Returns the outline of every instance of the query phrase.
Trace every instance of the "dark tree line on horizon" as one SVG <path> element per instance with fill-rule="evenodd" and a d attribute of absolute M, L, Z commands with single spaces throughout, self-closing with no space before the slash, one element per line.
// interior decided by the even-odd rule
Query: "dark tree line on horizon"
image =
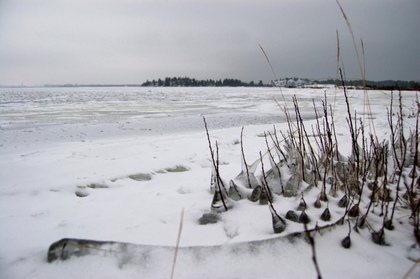
<path fill-rule="evenodd" d="M 261 79 L 257 84 L 253 81 L 249 82 L 244 82 L 238 79 L 228 79 L 228 78 L 216 80 L 210 79 L 202 80 L 198 80 L 194 78 L 184 77 L 166 77 L 165 79 L 161 79 L 149 81 L 149 80 L 141 84 L 141 86 L 160 87 L 264 87 L 279 86 L 279 82 L 286 81 L 286 83 L 281 87 L 290 87 L 310 85 L 336 85 L 341 86 L 341 80 L 331 79 L 318 80 L 295 78 L 284 78 L 279 81 L 272 81 L 269 83 L 264 83 Z M 373 89 L 413 89 L 417 90 L 420 89 L 420 83 L 417 81 L 389 80 L 379 81 L 374 81 L 366 80 L 366 87 Z M 346 86 L 363 87 L 363 80 L 346 80 L 345 82 Z"/>
<path fill-rule="evenodd" d="M 261 87 L 270 86 L 269 84 L 265 84 L 260 80 L 257 84 L 253 81 L 249 82 L 244 82 L 238 79 L 230 79 L 226 78 L 222 80 L 221 79 L 217 80 L 210 79 L 202 80 L 198 80 L 194 78 L 184 77 L 175 77 L 171 78 L 167 76 L 164 80 L 160 79 L 150 81 L 148 80 L 140 85 L 142 86 L 163 87 L 242 87 Z"/>

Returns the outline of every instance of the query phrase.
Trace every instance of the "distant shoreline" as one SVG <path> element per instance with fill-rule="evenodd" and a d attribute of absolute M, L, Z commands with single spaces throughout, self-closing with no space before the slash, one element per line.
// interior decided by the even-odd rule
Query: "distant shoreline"
<path fill-rule="evenodd" d="M 84 88 L 127 87 L 254 87 L 258 88 L 267 87 L 275 87 L 290 88 L 334 85 L 342 88 L 342 81 L 340 80 L 330 78 L 326 79 L 315 79 L 299 78 L 295 77 L 291 78 L 282 78 L 278 80 L 273 80 L 269 83 L 264 83 L 260 80 L 258 83 L 250 82 L 246 82 L 236 79 L 224 79 L 215 80 L 211 79 L 203 80 L 197 80 L 193 78 L 185 77 L 172 78 L 166 77 L 168 78 L 149 81 L 149 80 L 140 84 L 55 84 L 33 85 L 0 85 L 0 88 Z M 375 81 L 366 80 L 365 82 L 359 79 L 351 79 L 345 81 L 345 85 L 350 88 L 359 89 L 363 89 L 365 83 L 367 89 L 374 90 L 420 90 L 420 81 L 387 80 Z"/>

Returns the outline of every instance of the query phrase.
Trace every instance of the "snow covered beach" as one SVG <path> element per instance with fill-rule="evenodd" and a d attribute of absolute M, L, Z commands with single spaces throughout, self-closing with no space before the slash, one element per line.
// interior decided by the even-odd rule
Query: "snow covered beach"
<path fill-rule="evenodd" d="M 175 246 L 182 208 L 185 213 L 175 278 L 316 278 L 316 273 L 311 258 L 311 247 L 302 239 L 290 242 L 273 233 L 269 210 L 264 206 L 243 201 L 238 202 L 233 210 L 223 213 L 222 222 L 199 226 L 198 219 L 210 209 L 212 197 L 209 191 L 212 166 L 202 116 L 207 118 L 211 140 L 218 142 L 222 176 L 232 180 L 241 170 L 240 132 L 244 125 L 244 151 L 250 162 L 259 159 L 258 151 L 266 150 L 263 131 L 272 131 L 274 123 L 277 130 L 288 130 L 285 118 L 273 98 L 284 104 L 278 88 L 60 88 L 4 89 L 0 90 L 1 120 L 0 155 L 0 212 L 1 216 L 0 253 L 0 277 L 8 278 L 169 278 L 174 252 L 165 248 Z M 402 278 L 414 264 L 412 259 L 418 257 L 418 250 L 409 250 L 414 241 L 408 219 L 401 219 L 401 225 L 387 235 L 390 246 L 380 246 L 373 243 L 365 230 L 353 234 L 353 247 L 348 250 L 341 247 L 340 242 L 349 229 L 345 226 L 338 227 L 321 235 L 314 235 L 319 265 L 324 278 Z M 46 263 L 48 245 L 64 237 L 127 242 L 142 245 L 151 245 L 149 256 L 125 264 L 112 255 L 87 256 L 62 262 Z M 340 152 L 347 156 L 351 149 L 342 91 L 333 88 L 309 89 L 282 89 L 288 106 L 292 106 L 291 96 L 296 95 L 303 115 L 311 126 L 314 118 L 312 98 L 319 105 L 326 94 L 333 109 Z M 369 91 L 369 98 L 377 136 L 381 139 L 389 138 L 386 107 L 390 104 L 389 92 Z M 402 92 L 405 115 L 416 113 L 415 92 Z M 349 91 L 350 105 L 363 115 L 363 91 Z M 416 278 L 420 271 L 418 267 L 411 278 Z"/>

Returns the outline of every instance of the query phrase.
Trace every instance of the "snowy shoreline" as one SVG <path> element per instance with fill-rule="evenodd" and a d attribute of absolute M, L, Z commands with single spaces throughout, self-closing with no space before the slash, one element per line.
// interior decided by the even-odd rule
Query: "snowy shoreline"
<path fill-rule="evenodd" d="M 129 89 L 125 100 L 113 100 L 111 96 L 122 92 L 108 92 L 106 101 L 85 99 L 50 105 L 51 99 L 22 100 L 12 103 L 2 98 L 0 185 L 1 228 L 0 245 L 0 274 L 2 278 L 55 278 L 89 277 L 108 278 L 154 278 L 169 277 L 173 254 L 158 252 L 154 261 L 118 266 L 112 257 L 96 257 L 76 258 L 66 262 L 50 264 L 46 263 L 46 252 L 50 244 L 64 237 L 118 241 L 157 246 L 175 246 L 181 210 L 185 209 L 184 226 L 180 247 L 222 245 L 274 238 L 268 208 L 256 204 L 246 217 L 241 210 L 250 206 L 244 201 L 238 202 L 234 210 L 225 213 L 223 222 L 203 226 L 198 224 L 198 219 L 209 210 L 212 197 L 209 190 L 212 167 L 202 117 L 208 119 L 210 135 L 213 141 L 218 141 L 223 176 L 233 179 L 240 171 L 240 147 L 238 142 L 243 125 L 245 153 L 251 162 L 258 159 L 258 152 L 266 149 L 262 133 L 273 129 L 273 123 L 279 129 L 288 129 L 273 96 L 280 100 L 278 89 L 220 89 L 216 92 L 206 89 L 198 91 L 177 88 L 144 92 L 150 98 L 159 93 L 161 97 L 148 103 L 148 111 L 133 116 L 133 111 L 141 106 L 135 98 L 139 92 Z M 181 252 L 175 274 L 177 278 L 278 278 L 278 272 L 284 270 L 289 278 L 315 278 L 315 271 L 311 262 L 310 247 L 305 241 L 288 242 L 274 241 L 271 248 L 252 250 L 243 249 L 237 254 L 207 251 L 196 262 L 188 252 Z M 375 245 L 363 234 L 353 233 L 355 245 L 348 251 L 338 245 L 348 228 L 342 227 L 315 238 L 322 272 L 325 278 L 389 278 L 402 277 L 414 263 L 408 257 L 408 249 L 413 242 L 409 225 L 388 234 L 393 246 L 389 247 Z M 333 100 L 335 91 L 330 89 L 288 89 L 282 91 L 291 105 L 291 95 L 296 94 L 303 110 L 308 113 L 308 126 L 311 122 L 312 97 L 319 103 L 324 97 L 324 90 Z M 378 138 L 389 138 L 385 107 L 389 107 L 389 98 L 378 92 L 372 92 L 370 99 Z M 348 155 L 349 148 L 344 106 L 338 93 L 337 102 L 328 101 L 336 106 L 336 120 L 341 153 Z M 363 114 L 361 92 L 351 92 L 352 106 Z M 404 95 L 406 113 L 413 109 L 415 91 Z M 160 113 L 155 113 L 166 98 L 171 95 L 171 90 L 178 94 Z M 69 92 L 40 92 L 58 97 L 67 96 Z M 128 177 L 140 173 L 148 179 L 137 181 Z M 184 171 L 170 172 L 175 166 L 184 166 Z M 102 96 L 97 92 L 92 95 L 85 92 L 81 96 Z M 103 188 L 88 187 L 93 184 L 102 185 Z"/>

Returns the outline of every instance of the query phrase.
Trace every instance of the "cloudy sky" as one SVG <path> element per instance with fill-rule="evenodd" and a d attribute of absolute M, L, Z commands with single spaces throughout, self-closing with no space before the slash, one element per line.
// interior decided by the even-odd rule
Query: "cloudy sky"
<path fill-rule="evenodd" d="M 149 80 L 167 77 L 186 76 L 202 79 L 238 78 L 247 81 L 269 81 L 275 78 L 258 44 L 263 46 L 278 77 L 288 77 L 327 78 L 336 76 L 337 60 L 337 29 L 340 37 L 341 54 L 347 78 L 360 78 L 360 72 L 351 37 L 344 19 L 335 0 L 136 0 L 0 0 L 0 85 L 87 84 L 137 84 Z M 420 0 L 340 0 L 351 23 L 360 52 L 360 40 L 363 39 L 365 52 L 366 78 L 370 80 L 400 79 L 405 80 L 420 80 Z"/>

